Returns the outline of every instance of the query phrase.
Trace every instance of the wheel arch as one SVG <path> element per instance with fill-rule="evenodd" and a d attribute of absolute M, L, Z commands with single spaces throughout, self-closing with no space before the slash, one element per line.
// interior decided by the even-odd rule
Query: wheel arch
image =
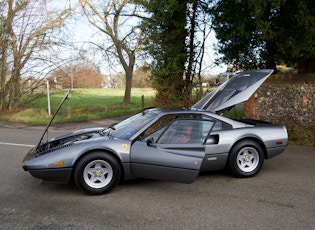
<path fill-rule="evenodd" d="M 264 154 L 264 158 L 267 159 L 267 152 L 266 147 L 264 143 L 259 137 L 253 136 L 245 136 L 243 137 L 238 140 L 231 146 L 230 151 L 239 143 L 243 141 L 253 141 L 260 145 L 262 149 Z"/>
<path fill-rule="evenodd" d="M 89 154 L 93 152 L 102 152 L 110 155 L 116 159 L 121 169 L 120 181 L 121 180 L 123 180 L 124 174 L 124 170 L 121 159 L 119 157 L 114 151 L 108 149 L 100 148 L 94 148 L 96 149 L 91 149 L 83 153 L 76 159 L 75 160 L 73 164 L 73 168 L 71 176 L 72 179 L 74 175 L 74 170 L 77 166 L 78 162 L 84 157 Z"/>
<path fill-rule="evenodd" d="M 229 155 L 227 161 L 226 168 L 230 170 L 235 177 L 240 178 L 246 178 L 254 176 L 261 170 L 263 163 L 266 158 L 266 149 L 264 143 L 258 138 L 251 136 L 247 136 L 241 138 L 234 143 L 231 148 L 229 152 Z M 250 147 L 255 149 L 254 153 L 256 156 L 250 159 L 257 159 L 253 161 L 245 161 L 248 162 L 252 162 L 253 164 L 250 163 L 248 166 L 246 162 L 243 167 L 244 161 L 242 160 L 238 160 L 238 156 L 245 147 Z M 252 147 L 250 143 L 247 142 L 252 142 Z M 249 167 L 249 170 L 245 168 Z M 243 163 L 239 162 L 242 161 Z"/>

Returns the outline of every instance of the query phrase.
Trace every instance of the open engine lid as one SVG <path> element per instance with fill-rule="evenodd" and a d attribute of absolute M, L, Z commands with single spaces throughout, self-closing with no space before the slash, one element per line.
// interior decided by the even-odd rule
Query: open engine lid
<path fill-rule="evenodd" d="M 250 70 L 239 73 L 229 79 L 192 106 L 192 108 L 199 109 L 207 110 L 214 113 L 219 113 L 235 105 L 244 101 L 248 100 L 250 97 L 268 77 L 272 74 L 273 70 L 271 69 L 264 69 L 260 70 Z"/>
<path fill-rule="evenodd" d="M 65 94 L 59 105 L 57 109 L 53 115 L 50 121 L 46 127 L 43 133 L 39 142 L 36 147 L 36 151 L 42 142 L 46 134 L 47 134 L 47 142 L 48 140 L 48 130 L 54 119 L 61 108 L 66 99 L 68 99 L 68 96 L 71 90 L 72 89 L 68 89 Z"/>

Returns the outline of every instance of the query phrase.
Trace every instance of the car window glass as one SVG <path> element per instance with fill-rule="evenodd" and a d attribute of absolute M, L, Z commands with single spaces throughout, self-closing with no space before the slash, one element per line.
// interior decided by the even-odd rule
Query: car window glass
<path fill-rule="evenodd" d="M 211 120 L 211 121 L 215 122 L 214 126 L 212 130 L 212 131 L 227 130 L 232 129 L 232 125 L 229 124 L 220 120 L 212 118 L 212 117 L 207 116 L 203 116 L 203 119 L 207 120 Z"/>
<path fill-rule="evenodd" d="M 180 144 L 199 143 L 203 143 L 210 130 L 211 130 L 214 123 L 215 122 L 207 120 L 189 119 L 178 119 L 169 123 L 162 128 L 161 128 L 147 137 L 146 140 L 153 137 L 156 143 L 165 144 Z"/>
<path fill-rule="evenodd" d="M 167 115 L 162 117 L 143 132 L 141 136 L 143 137 L 147 137 L 143 140 L 147 141 L 148 137 L 149 134 L 151 139 L 153 137 L 156 141 L 158 136 L 159 137 L 162 132 L 166 128 L 165 126 L 169 125 L 173 120 L 180 119 L 188 118 L 192 118 L 196 115 L 186 114 L 181 114 L 177 115 L 171 114 L 173 115 Z M 162 128 L 163 126 L 163 129 Z"/>
<path fill-rule="evenodd" d="M 141 129 L 144 126 L 156 117 L 156 114 L 153 109 L 153 111 L 148 110 L 137 114 L 115 125 L 112 129 L 113 129 L 112 136 L 124 139 L 128 139 L 129 138 L 135 133 Z"/>
<path fill-rule="evenodd" d="M 216 121 L 215 123 L 212 131 L 215 131 L 222 130 L 222 122 L 220 121 Z"/>
<path fill-rule="evenodd" d="M 158 140 L 161 135 L 165 130 L 168 126 L 166 125 L 163 127 L 162 127 L 149 135 L 144 138 L 143 141 L 147 141 L 148 139 L 152 139 L 152 137 L 154 141 Z"/>

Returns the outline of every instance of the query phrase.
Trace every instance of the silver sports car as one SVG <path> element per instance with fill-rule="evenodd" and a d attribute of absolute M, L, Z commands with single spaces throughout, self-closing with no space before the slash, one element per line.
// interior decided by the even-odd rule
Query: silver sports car
<path fill-rule="evenodd" d="M 283 152 L 287 146 L 288 140 L 286 128 L 280 125 L 275 125 L 262 121 L 246 119 L 235 120 L 220 115 L 224 111 L 249 98 L 268 77 L 273 70 L 254 70 L 243 72 L 231 78 L 190 108 L 174 109 L 162 109 L 154 108 L 146 109 L 135 115 L 119 123 L 106 128 L 92 128 L 75 131 L 49 140 L 45 142 L 43 140 L 52 121 L 48 125 L 38 145 L 29 152 L 23 161 L 23 168 L 33 176 L 46 182 L 59 183 L 68 183 L 72 178 L 80 189 L 91 194 L 102 194 L 108 192 L 121 180 L 126 180 L 136 178 L 146 178 L 186 183 L 192 183 L 200 172 L 228 168 L 235 177 L 252 177 L 261 170 L 265 159 L 271 158 Z M 68 96 L 68 91 L 58 108 L 52 119 L 53 119 Z"/>

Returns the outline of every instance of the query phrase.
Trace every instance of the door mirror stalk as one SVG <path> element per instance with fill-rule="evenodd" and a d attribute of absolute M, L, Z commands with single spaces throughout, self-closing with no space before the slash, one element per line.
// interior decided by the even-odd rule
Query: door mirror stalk
<path fill-rule="evenodd" d="M 153 137 L 148 139 L 147 140 L 147 146 L 151 146 L 151 148 L 154 144 L 154 138 Z"/>

